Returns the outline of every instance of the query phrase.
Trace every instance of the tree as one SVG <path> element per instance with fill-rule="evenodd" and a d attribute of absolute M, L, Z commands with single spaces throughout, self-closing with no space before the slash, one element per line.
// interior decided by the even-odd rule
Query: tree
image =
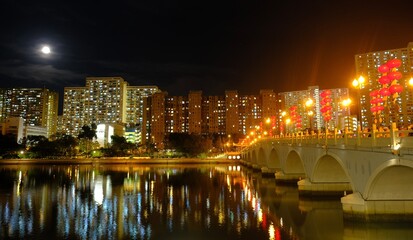
<path fill-rule="evenodd" d="M 16 136 L 11 134 L 3 135 L 0 134 L 0 156 L 6 157 L 7 158 L 12 157 L 16 157 L 17 155 L 17 151 L 20 151 L 18 150 L 23 149 L 23 147 L 16 142 Z"/>
<path fill-rule="evenodd" d="M 88 156 L 90 155 L 90 151 L 92 150 L 93 139 L 95 139 L 97 138 L 96 131 L 97 127 L 94 123 L 90 125 L 92 126 L 84 125 L 82 128 L 78 136 L 78 138 L 80 141 L 80 147 L 83 152 Z"/>
<path fill-rule="evenodd" d="M 135 148 L 134 144 L 130 143 L 126 141 L 125 137 L 114 135 L 112 135 L 111 138 L 112 140 L 111 145 L 109 149 L 110 150 L 109 154 L 110 154 L 113 156 L 126 156 L 130 154 L 129 152 Z"/>
<path fill-rule="evenodd" d="M 176 151 L 184 153 L 188 157 L 195 157 L 202 153 L 207 153 L 212 146 L 212 141 L 206 136 L 196 134 L 178 133 L 170 133 L 167 138 L 167 144 L 168 148 L 175 149 Z"/>
<path fill-rule="evenodd" d="M 56 144 L 57 149 L 57 154 L 61 156 L 71 157 L 76 155 L 77 140 L 73 136 L 64 134 L 59 136 L 58 136 L 56 140 L 54 141 Z"/>

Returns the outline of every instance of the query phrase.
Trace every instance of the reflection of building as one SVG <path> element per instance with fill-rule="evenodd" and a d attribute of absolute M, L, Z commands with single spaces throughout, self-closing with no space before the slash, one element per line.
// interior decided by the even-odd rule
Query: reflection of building
<path fill-rule="evenodd" d="M 383 125 L 388 126 L 392 122 L 396 122 L 398 126 L 407 126 L 413 123 L 413 91 L 411 91 L 408 82 L 413 73 L 413 42 L 410 42 L 406 48 L 402 48 L 387 50 L 359 54 L 355 55 L 356 77 L 363 76 L 366 80 L 359 90 L 360 101 L 359 104 L 359 115 L 361 111 L 362 119 L 362 124 L 363 128 L 368 128 L 374 121 L 374 117 L 370 110 L 370 98 L 369 93 L 373 90 L 380 89 L 381 85 L 377 81 L 381 74 L 378 70 L 378 67 L 384 64 L 388 61 L 395 58 L 400 59 L 403 64 L 397 69 L 403 75 L 398 83 L 404 87 L 404 91 L 396 98 L 394 103 L 390 102 L 388 103 L 389 111 L 383 111 L 382 115 Z"/>
<path fill-rule="evenodd" d="M 40 127 L 46 129 L 46 136 L 49 137 L 56 133 L 57 126 L 58 98 L 58 93 L 45 88 L 4 88 L 0 90 L 0 122 L 4 122 L 7 118 L 20 117 L 23 119 L 23 126 Z"/>

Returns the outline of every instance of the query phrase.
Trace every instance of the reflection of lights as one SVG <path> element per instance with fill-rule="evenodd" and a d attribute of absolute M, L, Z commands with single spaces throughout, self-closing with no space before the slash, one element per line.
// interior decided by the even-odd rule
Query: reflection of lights
<path fill-rule="evenodd" d="M 283 227 L 283 218 L 281 216 L 280 221 L 280 226 Z"/>
<path fill-rule="evenodd" d="M 240 171 L 240 166 L 237 166 L 237 171 Z"/>
<path fill-rule="evenodd" d="M 95 178 L 94 193 L 94 199 L 97 204 L 100 205 L 103 203 L 103 197 L 104 199 L 103 192 L 103 177 L 101 176 L 97 176 L 96 180 Z"/>
<path fill-rule="evenodd" d="M 271 223 L 268 230 L 269 234 L 269 239 L 271 240 L 275 240 L 275 229 L 273 223 Z"/>
<path fill-rule="evenodd" d="M 263 213 L 261 207 L 258 211 L 258 221 L 261 222 L 263 221 Z"/>

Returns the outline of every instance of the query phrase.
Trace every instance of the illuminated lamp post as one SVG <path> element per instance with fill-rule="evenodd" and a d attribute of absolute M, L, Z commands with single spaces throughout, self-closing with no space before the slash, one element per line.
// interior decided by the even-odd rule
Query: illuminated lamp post
<path fill-rule="evenodd" d="M 287 131 L 287 127 L 288 129 L 290 122 L 291 124 L 291 120 L 292 119 L 288 118 L 285 120 L 286 126 L 286 134 L 290 131 Z"/>
<path fill-rule="evenodd" d="M 313 114 L 312 108 L 314 104 L 314 103 L 313 99 L 310 98 L 309 97 L 305 103 L 305 106 L 306 108 L 309 121 L 309 129 L 311 134 L 312 128 L 312 119 L 314 112 Z"/>
<path fill-rule="evenodd" d="M 268 117 L 265 121 L 266 125 L 266 129 L 264 131 L 264 135 L 272 135 L 270 134 L 271 124 L 270 126 L 271 122 L 271 119 Z"/>
<path fill-rule="evenodd" d="M 349 98 L 342 100 L 342 105 L 343 105 L 347 113 L 346 116 L 347 114 L 347 123 L 346 127 L 347 131 L 350 131 L 350 119 L 351 113 L 350 109 L 351 99 Z"/>
<path fill-rule="evenodd" d="M 307 112 L 307 114 L 309 118 L 309 123 L 310 133 L 312 133 L 312 119 L 314 114 L 315 113 L 311 110 Z"/>
<path fill-rule="evenodd" d="M 361 94 L 361 89 L 365 88 L 364 87 L 365 78 L 362 76 L 361 75 L 358 79 L 354 79 L 352 83 L 353 87 L 354 87 L 358 90 L 357 93 L 358 98 L 357 109 L 357 118 L 359 119 L 360 123 L 360 130 L 364 129 L 363 128 L 363 115 L 362 111 Z"/>

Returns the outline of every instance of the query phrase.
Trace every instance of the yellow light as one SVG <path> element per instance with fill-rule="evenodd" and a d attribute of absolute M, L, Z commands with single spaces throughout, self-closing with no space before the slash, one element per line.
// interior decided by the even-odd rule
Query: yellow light
<path fill-rule="evenodd" d="M 286 124 L 290 124 L 291 120 L 289 117 L 287 120 L 286 118 Z"/>
<path fill-rule="evenodd" d="M 347 98 L 349 99 L 345 99 L 342 101 L 342 105 L 346 107 L 350 105 L 351 103 L 351 99 Z"/>
<path fill-rule="evenodd" d="M 268 135 L 268 132 L 266 131 L 264 131 L 264 135 Z"/>
<path fill-rule="evenodd" d="M 313 116 L 314 112 L 313 111 L 309 111 L 308 114 L 308 116 Z"/>
<path fill-rule="evenodd" d="M 365 82 L 365 78 L 362 76 L 360 76 L 358 80 L 359 84 L 363 84 Z"/>
<path fill-rule="evenodd" d="M 255 133 L 256 132 L 252 131 L 250 133 L 251 136 L 255 135 Z"/>
<path fill-rule="evenodd" d="M 313 101 L 310 97 L 305 103 L 306 107 L 311 107 L 313 105 Z"/>
<path fill-rule="evenodd" d="M 408 83 L 409 83 L 410 86 L 413 86 L 413 77 L 411 78 L 410 78 Z"/>
<path fill-rule="evenodd" d="M 284 110 L 281 114 L 283 118 L 286 114 L 286 113 Z"/>
<path fill-rule="evenodd" d="M 356 79 L 354 79 L 352 83 L 352 84 L 354 87 L 358 87 L 359 83 L 360 82 Z"/>
<path fill-rule="evenodd" d="M 267 117 L 266 122 L 268 125 L 271 121 L 271 119 L 269 118 L 268 119 Z"/>

